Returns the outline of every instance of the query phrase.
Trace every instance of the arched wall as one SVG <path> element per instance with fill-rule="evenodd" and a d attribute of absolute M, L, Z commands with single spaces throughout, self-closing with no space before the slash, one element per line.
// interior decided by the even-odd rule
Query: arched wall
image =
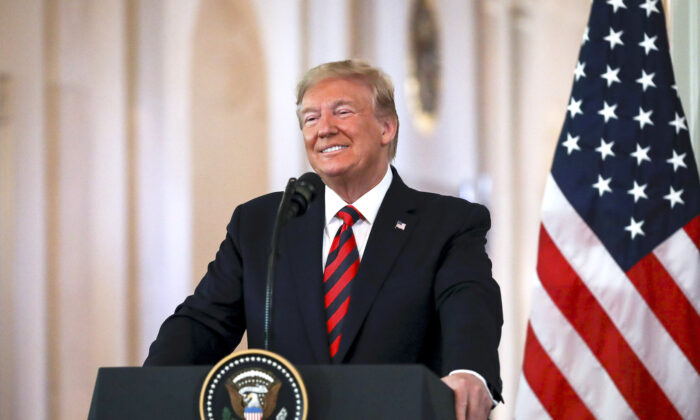
<path fill-rule="evenodd" d="M 255 12 L 249 0 L 201 0 L 194 36 L 192 60 L 191 109 L 192 121 L 190 149 L 192 166 L 192 237 L 193 241 L 192 276 L 193 285 L 198 282 L 225 235 L 225 228 L 236 205 L 268 191 L 266 82 L 261 44 Z"/>
<path fill-rule="evenodd" d="M 190 148 L 192 167 L 192 226 L 192 269 L 191 280 L 193 287 L 198 283 L 226 233 L 225 229 L 235 206 L 266 192 L 268 184 L 267 107 L 265 68 L 255 10 L 248 0 L 201 0 L 194 36 L 192 60 L 191 109 L 192 127 Z M 240 346 L 247 345 L 245 339 Z"/>

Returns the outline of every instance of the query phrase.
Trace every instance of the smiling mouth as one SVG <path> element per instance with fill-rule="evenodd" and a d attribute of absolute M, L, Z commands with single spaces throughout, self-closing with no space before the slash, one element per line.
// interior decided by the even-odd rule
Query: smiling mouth
<path fill-rule="evenodd" d="M 333 152 L 347 148 L 349 146 L 333 146 L 322 150 L 321 153 L 328 153 Z"/>

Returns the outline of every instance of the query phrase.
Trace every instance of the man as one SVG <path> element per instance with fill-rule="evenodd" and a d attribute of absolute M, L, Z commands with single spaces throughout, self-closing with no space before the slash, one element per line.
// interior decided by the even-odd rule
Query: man
<path fill-rule="evenodd" d="M 289 222 L 281 233 L 272 327 L 276 335 L 270 348 L 296 364 L 353 363 L 423 363 L 440 375 L 454 391 L 458 419 L 485 419 L 501 392 L 497 349 L 503 320 L 499 287 L 491 277 L 491 265 L 483 247 L 490 222 L 487 209 L 460 199 L 415 191 L 407 187 L 389 164 L 396 151 L 398 124 L 391 82 L 383 72 L 360 61 L 350 60 L 324 64 L 308 71 L 298 86 L 297 111 L 309 162 L 327 186 L 305 214 Z M 228 228 L 227 236 L 196 291 L 164 323 L 145 364 L 213 363 L 232 351 L 246 329 L 250 347 L 263 347 L 263 313 L 267 251 L 280 193 L 263 196 L 237 207 Z"/>

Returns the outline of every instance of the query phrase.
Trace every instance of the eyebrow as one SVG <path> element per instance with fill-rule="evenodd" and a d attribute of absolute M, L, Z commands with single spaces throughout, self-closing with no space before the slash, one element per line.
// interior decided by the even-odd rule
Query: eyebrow
<path fill-rule="evenodd" d="M 347 105 L 352 105 L 354 104 L 352 100 L 346 99 L 338 99 L 331 104 L 331 108 L 337 108 L 338 106 Z M 302 115 L 312 111 L 314 111 L 319 107 L 312 107 L 309 106 L 302 108 L 300 112 Z"/>

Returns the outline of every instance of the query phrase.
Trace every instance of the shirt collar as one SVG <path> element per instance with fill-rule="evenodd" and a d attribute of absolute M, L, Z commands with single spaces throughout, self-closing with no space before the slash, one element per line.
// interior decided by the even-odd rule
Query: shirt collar
<path fill-rule="evenodd" d="M 363 216 L 366 221 L 371 224 L 374 222 L 380 206 L 391 184 L 393 177 L 390 167 L 388 165 L 387 171 L 381 181 L 352 204 Z M 325 185 L 325 224 L 326 226 L 331 222 L 338 211 L 348 204 L 334 191 L 329 187 Z"/>

